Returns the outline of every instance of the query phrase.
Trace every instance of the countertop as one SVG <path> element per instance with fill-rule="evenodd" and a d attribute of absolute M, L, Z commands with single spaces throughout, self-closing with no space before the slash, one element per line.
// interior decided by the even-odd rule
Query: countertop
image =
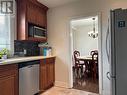
<path fill-rule="evenodd" d="M 55 57 L 56 56 L 33 56 L 29 57 L 23 57 L 13 58 L 2 60 L 0 63 L 0 65 L 5 65 L 17 63 L 30 61 L 43 59 Z"/>

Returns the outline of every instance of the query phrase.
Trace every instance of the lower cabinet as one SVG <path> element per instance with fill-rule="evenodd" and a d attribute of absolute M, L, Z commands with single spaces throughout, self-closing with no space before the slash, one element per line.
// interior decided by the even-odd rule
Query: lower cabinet
<path fill-rule="evenodd" d="M 49 88 L 53 86 L 55 81 L 55 57 L 51 58 L 49 58 L 41 60 L 40 61 L 40 90 L 43 91 L 44 91 Z"/>
<path fill-rule="evenodd" d="M 40 69 L 40 91 L 44 91 L 47 87 L 47 68 L 46 64 L 43 63 L 43 60 L 41 60 Z"/>
<path fill-rule="evenodd" d="M 9 65 L 0 65 L 0 95 L 19 95 L 19 90 L 18 75 L 18 64 L 11 64 Z M 49 88 L 53 86 L 55 81 L 55 57 L 51 57 L 53 58 L 48 58 L 40 60 L 40 91 L 42 92 Z"/>
<path fill-rule="evenodd" d="M 17 64 L 13 64 L 15 65 L 6 65 L 0 66 L 0 95 L 18 95 L 18 68 Z"/>
<path fill-rule="evenodd" d="M 54 63 L 47 63 L 47 81 L 48 79 L 47 84 L 48 88 L 49 87 L 53 85 L 55 80 L 54 77 L 55 76 L 54 73 Z"/>

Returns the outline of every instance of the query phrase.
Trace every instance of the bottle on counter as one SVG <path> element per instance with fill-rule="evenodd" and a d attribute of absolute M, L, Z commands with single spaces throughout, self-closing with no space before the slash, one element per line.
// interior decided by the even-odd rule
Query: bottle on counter
<path fill-rule="evenodd" d="M 47 56 L 51 56 L 52 55 L 51 51 L 52 53 L 52 48 L 47 44 L 49 43 L 45 43 L 43 44 L 39 44 L 40 50 L 40 55 Z"/>
<path fill-rule="evenodd" d="M 48 47 L 47 49 L 46 56 L 51 56 L 51 47 Z"/>

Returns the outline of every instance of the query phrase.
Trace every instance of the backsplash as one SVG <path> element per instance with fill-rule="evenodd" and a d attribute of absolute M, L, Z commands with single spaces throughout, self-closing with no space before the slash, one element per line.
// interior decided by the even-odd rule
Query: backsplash
<path fill-rule="evenodd" d="M 25 49 L 26 51 L 25 57 L 26 56 L 36 56 L 40 55 L 40 48 L 38 46 L 39 42 L 27 41 L 19 41 L 15 40 L 14 43 L 14 52 L 17 56 L 20 52 L 24 52 Z"/>

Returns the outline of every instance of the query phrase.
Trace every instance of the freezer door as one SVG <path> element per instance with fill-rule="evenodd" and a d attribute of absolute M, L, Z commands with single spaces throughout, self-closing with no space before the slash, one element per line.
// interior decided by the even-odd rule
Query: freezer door
<path fill-rule="evenodd" d="M 114 32 L 112 36 L 113 39 L 110 39 L 113 41 L 112 44 L 114 43 L 114 46 L 112 48 L 113 52 L 112 59 L 115 59 L 111 61 L 113 62 L 111 63 L 114 65 L 111 65 L 115 68 L 113 68 L 114 70 L 112 74 L 116 77 L 115 82 L 115 94 L 113 95 L 126 95 L 127 93 L 127 73 L 126 75 L 127 71 L 127 10 L 123 9 L 125 10 L 119 9 L 120 10 L 115 10 L 114 13 L 114 31 L 111 32 Z"/>

